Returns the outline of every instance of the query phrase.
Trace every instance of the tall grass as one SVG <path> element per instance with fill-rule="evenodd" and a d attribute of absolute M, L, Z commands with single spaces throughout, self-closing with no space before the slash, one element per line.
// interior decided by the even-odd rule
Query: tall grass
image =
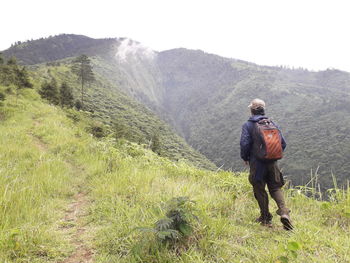
<path fill-rule="evenodd" d="M 63 147 L 75 138 L 74 134 L 75 130 L 65 116 L 52 107 L 41 102 L 35 92 L 31 90 L 25 90 L 17 102 L 10 95 L 0 109 L 3 117 L 0 127 L 0 249 L 0 262 L 45 262 L 56 259 L 63 258 L 69 251 L 68 242 L 61 234 L 57 223 L 62 216 L 67 200 L 73 193 L 77 178 L 75 179 L 68 153 L 70 147 Z"/>
<path fill-rule="evenodd" d="M 317 201 L 312 198 L 312 192 L 317 196 L 316 190 L 311 190 L 311 196 L 302 189 L 288 189 L 286 193 L 287 201 L 295 227 L 294 232 L 285 232 L 276 215 L 273 220 L 274 228 L 265 228 L 254 222 L 259 212 L 245 173 L 211 172 L 197 169 L 183 162 L 172 162 L 153 153 L 142 146 L 107 138 L 96 140 L 84 131 L 84 123 L 75 118 L 76 125 L 62 111 L 41 102 L 34 91 L 27 91 L 19 97 L 17 105 L 9 98 L 1 109 L 2 115 L 0 130 L 1 163 L 0 174 L 0 262 L 59 262 L 72 250 L 67 239 L 59 229 L 59 223 L 69 199 L 79 187 L 88 191 L 91 202 L 88 230 L 93 238 L 84 242 L 92 242 L 96 252 L 95 262 L 277 262 L 349 262 L 350 198 L 350 189 L 331 189 L 329 201 Z M 173 197 L 186 196 L 195 201 L 196 215 L 198 219 L 193 235 L 186 244 L 170 247 L 160 243 L 152 233 L 145 233 L 135 230 L 140 227 L 150 227 L 167 213 L 165 205 Z M 277 210 L 275 203 L 270 203 L 271 211 Z"/>
<path fill-rule="evenodd" d="M 325 207 L 325 202 L 320 202 L 298 191 L 288 191 L 286 195 L 288 204 L 292 211 L 291 215 L 296 227 L 295 231 L 290 233 L 283 230 L 277 216 L 273 219 L 274 225 L 273 229 L 264 228 L 254 222 L 259 212 L 245 173 L 237 174 L 226 172 L 216 173 L 198 170 L 184 163 L 172 163 L 145 151 L 141 154 L 125 157 L 117 151 L 111 152 L 106 151 L 108 158 L 117 164 L 115 170 L 98 174 L 90 178 L 91 196 L 95 201 L 91 211 L 91 217 L 97 227 L 96 245 L 99 252 L 95 262 L 280 262 L 348 262 L 350 258 L 348 252 L 350 219 L 343 213 L 338 213 L 335 217 L 330 214 L 338 205 L 331 203 Z M 138 227 L 152 226 L 158 219 L 164 216 L 164 204 L 172 197 L 187 196 L 196 201 L 199 223 L 194 239 L 185 247 L 173 250 L 159 244 L 152 234 L 146 235 L 133 230 Z M 348 209 L 349 204 L 348 196 L 341 195 L 338 200 L 340 209 Z M 271 201 L 271 211 L 278 209 Z"/>

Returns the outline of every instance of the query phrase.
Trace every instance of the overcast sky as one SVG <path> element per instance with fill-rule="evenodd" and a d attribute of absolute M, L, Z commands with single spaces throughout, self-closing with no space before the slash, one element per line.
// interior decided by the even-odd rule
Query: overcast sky
<path fill-rule="evenodd" d="M 7 49 L 13 42 L 65 33 L 81 34 L 96 38 L 113 37 L 129 37 L 157 51 L 180 47 L 199 49 L 222 56 L 240 59 L 264 65 L 285 65 L 319 70 L 333 68 L 350 71 L 350 2 L 346 0 L 234 0 L 216 0 L 210 1 L 198 0 L 100 0 L 96 1 L 82 0 L 1 0 L 0 5 L 1 12 L 0 19 L 0 50 Z"/>

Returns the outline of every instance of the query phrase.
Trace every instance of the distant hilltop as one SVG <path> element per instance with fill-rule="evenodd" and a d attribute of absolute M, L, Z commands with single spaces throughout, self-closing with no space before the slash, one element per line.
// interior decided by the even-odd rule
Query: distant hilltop
<path fill-rule="evenodd" d="M 294 184 L 305 184 L 310 181 L 310 172 L 318 171 L 320 183 L 326 187 L 333 186 L 332 173 L 340 184 L 345 184 L 349 176 L 350 139 L 348 135 L 350 131 L 350 73 L 338 70 L 328 70 L 315 72 L 300 68 L 296 69 L 281 67 L 262 66 L 241 60 L 226 58 L 196 50 L 180 48 L 159 52 L 154 51 L 133 40 L 122 38 L 93 39 L 85 36 L 64 34 L 48 38 L 19 43 L 3 52 L 6 57 L 16 56 L 20 63 L 30 65 L 65 60 L 84 54 L 93 58 L 94 68 L 103 78 L 128 96 L 151 110 L 160 118 L 165 121 L 195 149 L 212 161 L 219 167 L 226 169 L 240 170 L 244 168 L 239 157 L 239 138 L 242 124 L 250 116 L 247 107 L 250 100 L 257 97 L 267 101 L 267 114 L 278 122 L 286 138 L 288 145 L 282 165 L 285 175 L 289 176 Z"/>

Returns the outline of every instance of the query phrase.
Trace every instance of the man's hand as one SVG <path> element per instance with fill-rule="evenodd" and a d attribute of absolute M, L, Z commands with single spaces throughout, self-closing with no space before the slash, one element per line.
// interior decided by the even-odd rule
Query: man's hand
<path fill-rule="evenodd" d="M 245 165 L 249 166 L 247 165 L 249 165 L 249 161 L 244 161 Z"/>

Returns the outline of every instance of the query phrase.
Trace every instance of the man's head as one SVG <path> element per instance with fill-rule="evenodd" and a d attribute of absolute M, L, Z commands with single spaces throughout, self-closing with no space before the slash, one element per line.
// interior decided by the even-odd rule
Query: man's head
<path fill-rule="evenodd" d="M 262 100 L 257 98 L 253 100 L 252 100 L 249 106 L 248 107 L 250 108 L 252 115 L 264 115 L 265 113 L 265 102 Z"/>

